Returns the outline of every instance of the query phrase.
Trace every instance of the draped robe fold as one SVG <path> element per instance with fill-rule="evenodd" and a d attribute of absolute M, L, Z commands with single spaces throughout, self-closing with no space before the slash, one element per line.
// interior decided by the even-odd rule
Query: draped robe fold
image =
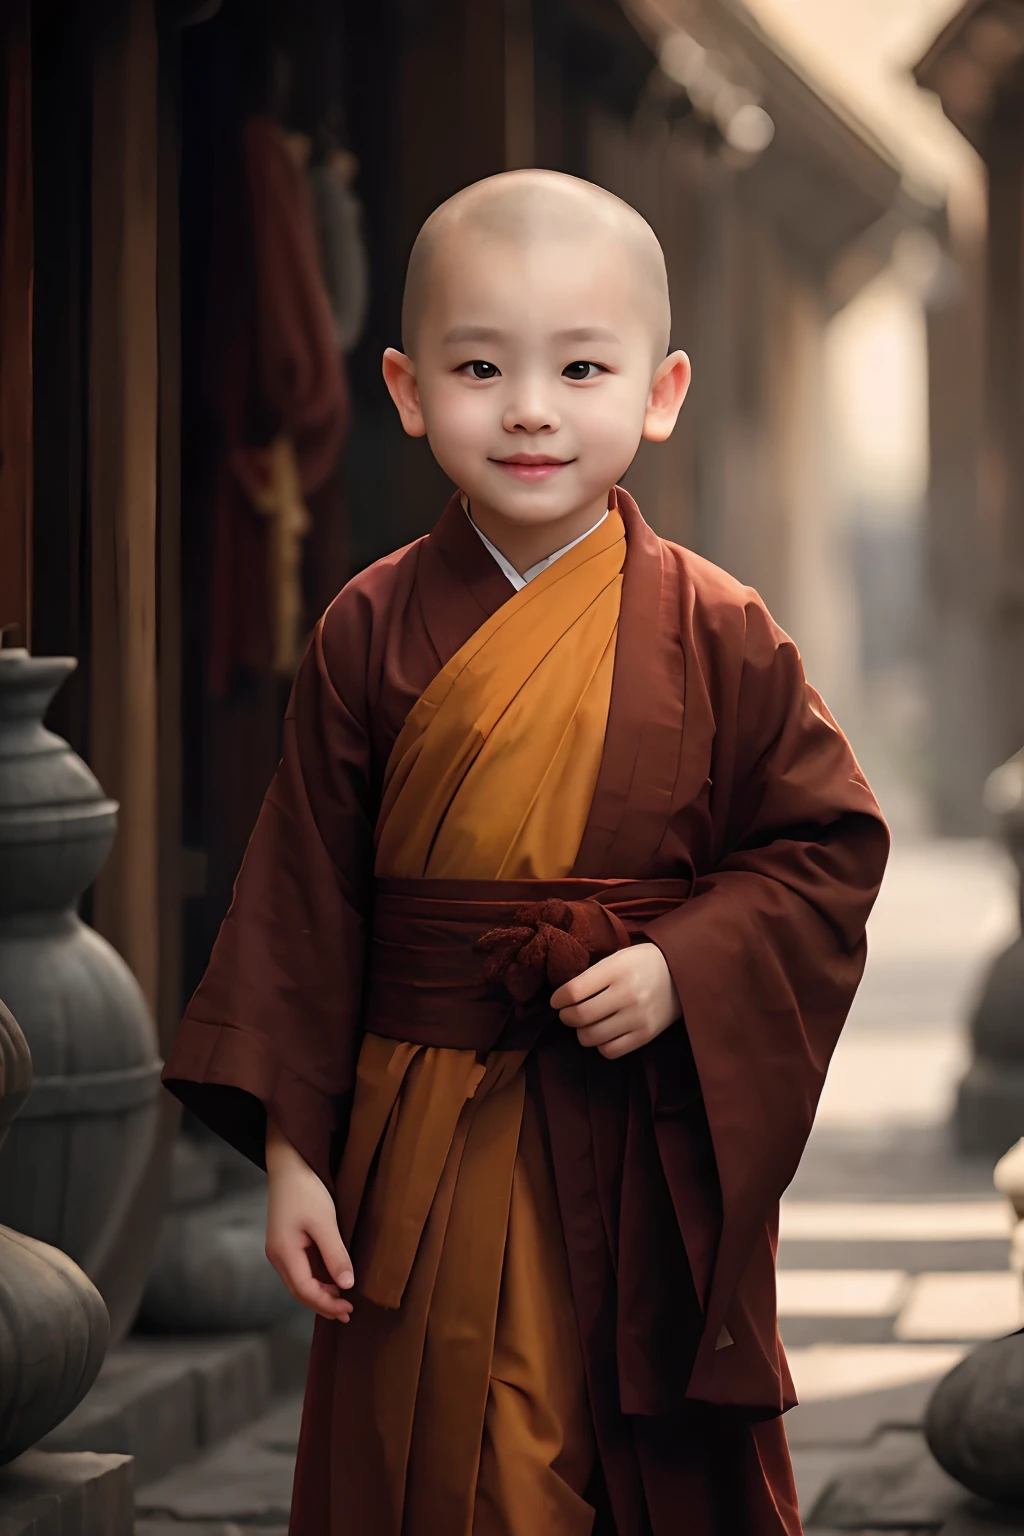
<path fill-rule="evenodd" d="M 778 1199 L 797 1164 L 832 1049 L 864 965 L 864 923 L 885 864 L 886 829 L 846 742 L 803 674 L 796 651 L 753 594 L 695 556 L 655 538 L 621 490 L 615 515 L 515 597 L 453 499 L 434 534 L 356 578 L 327 613 L 296 681 L 281 766 L 258 823 L 210 967 L 180 1030 L 164 1079 L 198 1114 L 259 1162 L 267 1112 L 335 1193 L 358 1279 L 353 1323 L 316 1325 L 293 1500 L 293 1536 L 619 1531 L 619 1536 L 792 1536 L 800 1528 L 779 1414 L 794 1400 L 775 1321 L 773 1271 Z M 498 911 L 545 893 L 605 906 L 621 932 L 660 944 L 682 1000 L 683 1018 L 648 1048 L 616 1063 L 583 1049 L 551 1015 L 540 1034 L 512 1041 L 471 945 Z"/>

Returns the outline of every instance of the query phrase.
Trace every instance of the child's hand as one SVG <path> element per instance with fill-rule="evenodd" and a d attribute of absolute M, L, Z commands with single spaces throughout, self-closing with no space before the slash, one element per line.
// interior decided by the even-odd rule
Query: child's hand
<path fill-rule="evenodd" d="M 576 1029 L 580 1044 L 597 1047 L 602 1055 L 612 1060 L 648 1043 L 681 1017 L 681 1004 L 662 951 L 652 943 L 641 943 L 619 951 L 598 962 L 553 993 L 550 1004 L 558 1011 L 562 1022 Z"/>
<path fill-rule="evenodd" d="M 339 1232 L 333 1199 L 325 1185 L 272 1123 L 268 1123 L 266 1157 L 268 1173 L 268 1204 L 265 1252 L 292 1295 L 323 1318 L 348 1321 L 354 1308 L 340 1293 L 355 1284 L 352 1264 Z"/>

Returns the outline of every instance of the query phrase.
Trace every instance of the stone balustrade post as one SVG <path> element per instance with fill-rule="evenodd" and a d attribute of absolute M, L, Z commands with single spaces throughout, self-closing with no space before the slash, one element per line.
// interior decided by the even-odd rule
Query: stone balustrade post
<path fill-rule="evenodd" d="M 956 1139 L 962 1152 L 1000 1156 L 1024 1134 L 1024 931 L 992 962 L 970 1024 L 972 1061 L 959 1087 L 955 1115 Z M 997 822 L 1000 837 L 1016 866 L 1022 903 L 1024 899 L 1024 749 L 991 774 L 985 788 L 985 804 Z"/>

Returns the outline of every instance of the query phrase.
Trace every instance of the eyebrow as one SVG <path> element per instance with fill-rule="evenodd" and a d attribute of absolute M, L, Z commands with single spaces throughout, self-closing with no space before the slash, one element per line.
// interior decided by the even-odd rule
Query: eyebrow
<path fill-rule="evenodd" d="M 554 338 L 559 341 L 600 341 L 618 343 L 621 339 L 616 333 L 606 327 L 594 326 L 586 326 L 559 331 Z"/>
<path fill-rule="evenodd" d="M 442 339 L 443 344 L 474 342 L 500 341 L 505 336 L 504 332 L 496 328 L 469 325 L 455 327 L 446 332 Z"/>
<path fill-rule="evenodd" d="M 503 340 L 507 333 L 497 328 L 467 325 L 455 327 L 446 332 L 442 339 L 443 344 L 458 344 L 470 342 L 495 342 Z M 574 341 L 578 342 L 597 341 L 620 343 L 620 337 L 610 329 L 598 326 L 585 326 L 558 331 L 553 339 L 561 342 Z"/>

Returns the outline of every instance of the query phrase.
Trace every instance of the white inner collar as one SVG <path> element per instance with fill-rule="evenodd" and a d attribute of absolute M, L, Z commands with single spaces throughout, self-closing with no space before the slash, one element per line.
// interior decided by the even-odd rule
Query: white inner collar
<path fill-rule="evenodd" d="M 530 567 L 523 573 L 518 572 L 503 554 L 472 520 L 467 496 L 462 492 L 461 503 L 471 525 L 501 570 L 515 590 L 519 591 L 531 581 L 601 526 L 608 516 L 607 508 L 594 525 L 578 537 Z"/>

